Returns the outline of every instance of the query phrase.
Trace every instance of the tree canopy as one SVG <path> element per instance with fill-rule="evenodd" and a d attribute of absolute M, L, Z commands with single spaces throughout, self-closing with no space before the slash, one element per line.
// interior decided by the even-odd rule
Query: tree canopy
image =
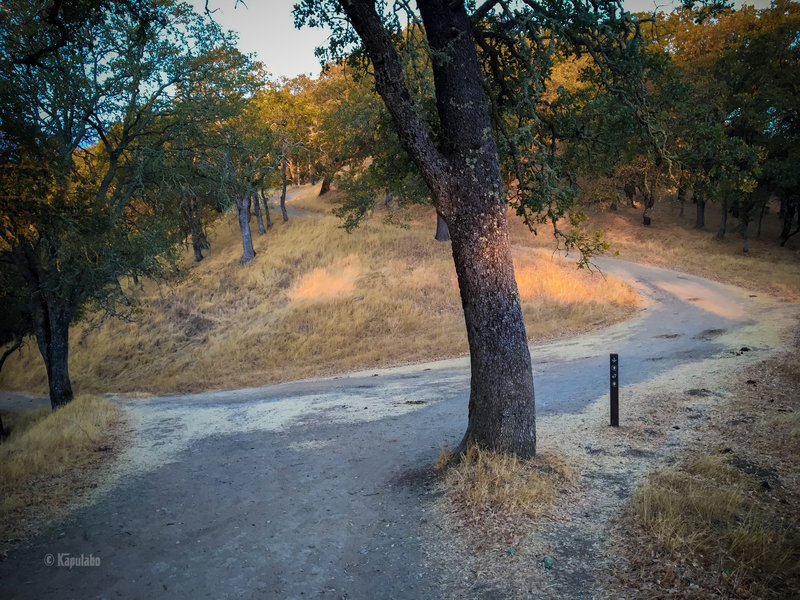
<path fill-rule="evenodd" d="M 52 406 L 62 405 L 72 398 L 67 359 L 69 324 L 88 303 L 112 311 L 121 297 L 120 281 L 125 277 L 169 277 L 180 239 L 170 195 L 159 193 L 164 186 L 165 155 L 175 148 L 187 124 L 188 111 L 179 109 L 178 96 L 203 81 L 212 95 L 229 70 L 228 64 L 239 56 L 234 39 L 183 4 L 170 1 L 127 0 L 122 2 L 63 3 L 53 0 L 44 3 L 12 2 L 5 4 L 0 21 L 3 42 L 0 52 L 0 155 L 4 172 L 0 197 L 0 252 L 15 265 L 26 284 L 35 335 L 47 369 Z"/>

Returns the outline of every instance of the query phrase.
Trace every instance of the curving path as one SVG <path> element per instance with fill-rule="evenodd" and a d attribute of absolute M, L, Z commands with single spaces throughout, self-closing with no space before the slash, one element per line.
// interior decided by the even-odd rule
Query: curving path
<path fill-rule="evenodd" d="M 134 440 L 93 502 L 0 563 L 0 587 L 5 598 L 438 598 L 435 567 L 426 560 L 420 537 L 434 489 L 426 474 L 440 447 L 456 445 L 466 425 L 469 370 L 467 358 L 252 389 L 120 401 L 126 408 Z M 621 354 L 622 403 L 626 384 L 640 382 L 695 361 L 732 356 L 747 347 L 748 357 L 765 357 L 777 346 L 776 325 L 790 322 L 794 308 L 745 291 L 676 272 L 619 261 L 600 261 L 603 270 L 633 283 L 647 300 L 634 319 L 595 333 L 532 346 L 538 414 L 577 413 L 606 394 L 609 351 Z M 56 562 L 59 554 L 100 558 L 100 565 L 69 568 L 45 565 L 50 554 Z"/>

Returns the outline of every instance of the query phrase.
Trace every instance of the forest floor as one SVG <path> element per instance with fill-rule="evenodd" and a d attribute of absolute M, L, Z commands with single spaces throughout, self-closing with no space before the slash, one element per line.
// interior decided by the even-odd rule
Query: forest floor
<path fill-rule="evenodd" d="M 552 498 L 529 514 L 513 514 L 493 505 L 467 506 L 443 472 L 433 468 L 441 449 L 456 445 L 465 427 L 469 379 L 468 360 L 463 358 L 248 389 L 165 396 L 116 395 L 125 415 L 114 440 L 115 456 L 86 474 L 79 501 L 28 539 L 14 542 L 0 566 L 0 579 L 8 598 L 162 597 L 179 598 L 697 598 L 798 597 L 800 464 L 798 304 L 785 301 L 791 290 L 743 289 L 679 272 L 613 260 L 601 260 L 602 269 L 631 284 L 645 299 L 631 319 L 596 332 L 533 344 L 540 454 L 558 467 Z M 683 477 L 706 497 L 733 482 L 744 512 L 730 517 L 739 524 L 753 514 L 763 514 L 757 557 L 706 546 L 642 512 L 643 497 L 657 479 Z M 621 427 L 608 427 L 608 352 L 619 352 L 621 363 Z M 692 495 L 691 486 L 671 490 L 673 496 Z M 768 554 L 764 546 L 780 546 L 785 555 Z"/>

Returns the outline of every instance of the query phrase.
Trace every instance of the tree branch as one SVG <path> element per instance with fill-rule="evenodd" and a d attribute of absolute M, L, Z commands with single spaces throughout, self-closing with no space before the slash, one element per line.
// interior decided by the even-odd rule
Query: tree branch
<path fill-rule="evenodd" d="M 487 16 L 490 11 L 501 1 L 499 0 L 486 0 L 481 6 L 477 8 L 470 18 L 473 25 L 474 26 Z"/>
<path fill-rule="evenodd" d="M 399 58 L 395 48 L 376 11 L 373 1 L 357 0 L 340 0 L 340 4 L 363 43 L 373 63 L 376 89 L 383 99 L 396 125 L 398 135 L 432 191 L 442 186 L 447 173 L 447 162 L 435 147 L 423 120 L 415 107 L 405 82 Z"/>

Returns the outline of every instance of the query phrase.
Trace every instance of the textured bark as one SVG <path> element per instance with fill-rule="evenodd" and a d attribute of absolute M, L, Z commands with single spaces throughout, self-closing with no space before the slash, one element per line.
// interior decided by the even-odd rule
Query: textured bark
<path fill-rule="evenodd" d="M 471 376 L 468 424 L 460 449 L 472 443 L 528 457 L 535 454 L 536 436 L 532 369 L 507 232 L 505 199 L 481 73 L 471 33 L 473 27 L 462 3 L 445 0 L 418 0 L 431 51 L 438 112 L 443 136 L 438 149 L 433 143 L 408 93 L 395 50 L 370 0 L 340 0 L 343 7 L 362 40 L 374 66 L 376 86 L 394 120 L 400 140 L 420 170 L 433 195 L 439 213 L 448 223 L 470 348 Z"/>
<path fill-rule="evenodd" d="M 259 196 L 259 202 L 261 203 L 266 220 L 267 229 L 271 229 L 272 225 L 269 207 L 267 199 L 262 192 Z"/>
<path fill-rule="evenodd" d="M 534 455 L 536 442 L 534 393 L 531 362 L 511 256 L 504 207 L 495 207 L 494 211 L 485 213 L 461 212 L 450 223 L 453 252 L 470 347 L 471 373 L 468 425 L 459 449 L 464 450 L 472 443 L 528 457 Z"/>
<path fill-rule="evenodd" d="M 705 199 L 698 197 L 696 200 L 696 219 L 695 228 L 699 229 L 704 228 L 705 210 L 705 206 L 706 202 Z"/>
<path fill-rule="evenodd" d="M 37 340 L 40 350 L 45 361 L 51 404 L 52 408 L 56 409 L 69 403 L 73 398 L 73 394 L 68 365 L 69 331 L 70 320 L 63 315 L 50 316 L 49 326 L 41 329 L 37 326 Z M 44 345 L 38 340 L 47 339 Z"/>
<path fill-rule="evenodd" d="M 262 217 L 261 205 L 258 197 L 255 192 L 251 196 L 251 200 L 253 208 L 256 218 L 258 227 L 259 235 L 264 235 L 266 231 L 263 218 Z"/>
<path fill-rule="evenodd" d="M 722 203 L 722 207 L 720 223 L 716 238 L 723 241 L 727 228 L 728 210 L 728 201 L 723 199 Z"/>
<path fill-rule="evenodd" d="M 241 233 L 243 248 L 243 253 L 240 264 L 245 265 L 251 261 L 255 256 L 255 252 L 253 247 L 251 231 L 249 222 L 250 212 L 250 193 L 245 191 L 241 203 L 237 203 L 238 215 L 238 219 Z"/>
<path fill-rule="evenodd" d="M 46 298 L 43 292 L 39 291 L 32 295 L 31 306 L 34 328 L 37 344 L 45 364 L 48 381 L 50 399 L 52 408 L 56 409 L 69 403 L 73 397 L 68 365 L 69 333 L 72 312 L 69 308 L 60 306 L 57 300 Z"/>
<path fill-rule="evenodd" d="M 286 208 L 287 178 L 287 159 L 284 153 L 281 163 L 282 191 L 280 199 L 280 204 L 283 220 L 284 222 L 288 221 L 288 214 Z"/>
<path fill-rule="evenodd" d="M 44 284 L 47 274 L 37 251 L 33 247 L 21 246 L 12 250 L 11 257 L 25 281 L 30 293 L 30 309 L 35 338 L 46 368 L 51 405 L 54 410 L 69 403 L 73 398 L 68 366 L 69 340 L 69 327 L 81 298 L 81 286 L 79 281 L 73 283 L 71 293 L 61 296 L 49 292 Z"/>
<path fill-rule="evenodd" d="M 331 187 L 332 180 L 332 176 L 330 174 L 326 173 L 323 178 L 320 190 L 318 195 L 321 196 L 329 192 Z"/>
<path fill-rule="evenodd" d="M 203 260 L 202 250 L 206 250 L 210 247 L 207 239 L 203 231 L 201 220 L 197 213 L 196 202 L 194 198 L 184 195 L 182 203 L 183 211 L 188 223 L 195 261 L 199 262 Z"/>
<path fill-rule="evenodd" d="M 196 239 L 193 234 L 192 244 L 195 262 L 199 262 L 203 260 L 202 247 L 200 243 Z"/>

